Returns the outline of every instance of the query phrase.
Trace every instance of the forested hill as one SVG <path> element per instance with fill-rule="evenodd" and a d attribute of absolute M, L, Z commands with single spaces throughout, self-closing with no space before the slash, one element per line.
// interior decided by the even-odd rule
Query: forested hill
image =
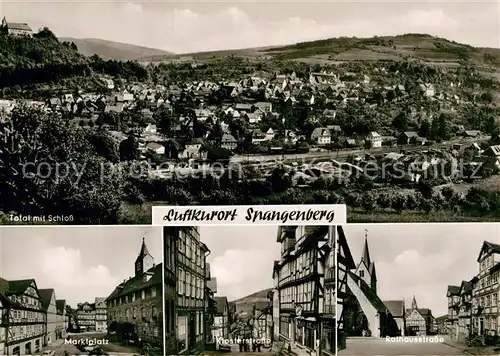
<path fill-rule="evenodd" d="M 12 87 L 31 86 L 44 83 L 56 83 L 62 80 L 80 78 L 95 79 L 97 74 L 115 76 L 145 81 L 148 77 L 148 71 L 138 63 L 130 61 L 125 62 L 110 60 L 104 60 L 97 56 L 87 57 L 80 54 L 76 45 L 68 42 L 60 42 L 54 34 L 46 27 L 31 38 L 10 36 L 4 32 L 0 33 L 0 88 Z"/>

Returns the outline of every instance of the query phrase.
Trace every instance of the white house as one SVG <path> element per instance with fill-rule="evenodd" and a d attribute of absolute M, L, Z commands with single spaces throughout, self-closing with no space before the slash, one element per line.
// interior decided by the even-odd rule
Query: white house
<path fill-rule="evenodd" d="M 265 135 L 266 136 L 266 140 L 270 141 L 270 140 L 274 139 L 275 135 L 274 130 L 271 128 L 269 128 Z"/>
<path fill-rule="evenodd" d="M 371 147 L 374 148 L 378 148 L 382 147 L 382 137 L 379 133 L 375 132 L 370 132 L 366 139 L 367 141 L 371 142 Z"/>
<path fill-rule="evenodd" d="M 311 136 L 311 140 L 316 142 L 319 146 L 325 145 L 329 145 L 331 142 L 331 133 L 329 129 L 327 128 L 315 128 L 312 133 Z"/>
<path fill-rule="evenodd" d="M 144 134 L 156 134 L 157 132 L 157 126 L 153 124 L 148 124 L 144 130 Z"/>
<path fill-rule="evenodd" d="M 151 142 L 147 144 L 146 147 L 148 150 L 157 154 L 165 154 L 165 148 L 164 146 L 154 142 Z"/>

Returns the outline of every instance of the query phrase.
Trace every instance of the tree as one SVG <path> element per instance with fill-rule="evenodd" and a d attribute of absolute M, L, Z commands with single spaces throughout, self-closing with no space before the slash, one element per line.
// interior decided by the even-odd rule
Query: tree
<path fill-rule="evenodd" d="M 134 134 L 130 134 L 127 139 L 123 140 L 120 144 L 119 148 L 120 158 L 121 161 L 132 161 L 140 159 L 139 144 L 138 140 Z"/>
<path fill-rule="evenodd" d="M 157 110 L 153 116 L 158 129 L 161 133 L 167 137 L 173 137 L 174 129 L 176 125 L 176 121 L 173 116 L 172 112 L 168 108 L 162 107 L 158 110 Z"/>
<path fill-rule="evenodd" d="M 418 131 L 418 135 L 425 138 L 429 137 L 429 136 L 431 132 L 431 124 L 429 120 L 425 119 L 422 122 Z"/>
<path fill-rule="evenodd" d="M 113 223 L 118 221 L 120 214 L 121 180 L 104 175 L 101 168 L 108 162 L 101 157 L 95 154 L 84 130 L 69 124 L 58 116 L 51 116 L 37 108 L 23 106 L 15 109 L 10 118 L 0 126 L 0 210 L 30 215 L 48 215 L 73 216 L 73 223 Z"/>
<path fill-rule="evenodd" d="M 120 157 L 117 144 L 108 132 L 101 130 L 91 130 L 88 134 L 89 141 L 96 153 L 98 155 L 111 162 L 116 163 L 119 161 Z"/>

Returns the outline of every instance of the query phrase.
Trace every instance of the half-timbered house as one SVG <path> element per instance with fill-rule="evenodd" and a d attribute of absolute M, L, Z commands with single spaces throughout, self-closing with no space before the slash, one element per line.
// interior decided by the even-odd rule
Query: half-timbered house
<path fill-rule="evenodd" d="M 460 286 L 449 285 L 447 289 L 448 313 L 446 323 L 446 327 L 449 335 L 454 338 L 457 338 L 459 326 L 458 327 L 459 321 L 459 316 L 460 294 Z"/>
<path fill-rule="evenodd" d="M 8 320 L 8 315 L 9 315 L 8 311 L 10 304 L 9 300 L 0 292 L 0 355 L 6 355 L 6 347 Z"/>
<path fill-rule="evenodd" d="M 343 228 L 340 225 L 337 229 L 337 233 L 335 236 L 334 245 L 336 252 L 336 261 L 334 261 L 333 267 L 328 266 L 325 275 L 325 284 L 330 288 L 331 282 L 335 283 L 336 289 L 336 302 L 337 336 L 336 345 L 337 349 L 341 349 L 345 348 L 345 333 L 344 322 L 346 313 L 344 309 L 344 300 L 347 296 L 347 271 L 355 269 L 356 266 L 349 247 L 347 241 Z M 329 260 L 331 264 L 331 258 Z"/>
<path fill-rule="evenodd" d="M 42 307 L 45 312 L 46 320 L 46 327 L 45 340 L 44 345 L 49 345 L 56 341 L 57 337 L 56 333 L 57 325 L 57 313 L 56 298 L 54 289 L 39 289 L 38 291 L 41 297 Z"/>
<path fill-rule="evenodd" d="M 479 264 L 479 272 L 477 276 L 477 282 L 473 289 L 473 334 L 484 335 L 494 335 L 498 333 L 499 329 L 498 316 L 499 289 L 500 257 L 500 245 L 495 243 L 484 241 L 477 260 Z"/>
<path fill-rule="evenodd" d="M 279 295 L 279 338 L 296 353 L 321 352 L 335 353 L 335 308 L 330 306 L 335 304 L 333 299 L 335 286 L 330 286 L 328 290 L 329 294 L 326 298 L 325 277 L 325 270 L 330 253 L 334 253 L 331 245 L 335 227 L 287 227 L 279 227 L 277 241 L 282 245 L 282 254 L 281 259 L 275 266 L 278 280 L 277 291 Z M 325 299 L 329 301 L 329 306 L 325 307 Z"/>
<path fill-rule="evenodd" d="M 164 342 L 166 355 L 175 354 L 177 349 L 176 320 L 177 285 L 176 270 L 177 246 L 175 236 L 169 232 L 169 228 L 165 226 L 163 232 L 164 264 L 164 294 L 165 304 L 164 308 L 165 344 Z"/>
<path fill-rule="evenodd" d="M 0 348 L 4 347 L 2 355 L 28 355 L 39 353 L 44 345 L 44 338 L 46 331 L 46 314 L 43 309 L 40 295 L 35 280 L 33 279 L 10 281 L 0 278 L 0 293 L 1 297 L 3 320 L 1 321 L 0 329 L 4 328 L 5 336 L 3 346 L 0 338 Z"/>
<path fill-rule="evenodd" d="M 172 239 L 176 241 L 176 261 L 175 265 L 177 282 L 177 294 L 176 313 L 177 337 L 176 354 L 183 355 L 189 355 L 204 351 L 205 335 L 205 306 L 207 280 L 206 269 L 206 255 L 209 251 L 206 245 L 200 241 L 199 227 L 188 227 L 176 228 L 170 227 L 163 232 L 170 235 Z"/>
<path fill-rule="evenodd" d="M 457 341 L 463 342 L 471 336 L 472 331 L 471 327 L 472 323 L 472 295 L 474 286 L 476 283 L 476 279 L 475 277 L 468 281 L 462 281 L 459 291 L 460 301 L 459 299 L 458 322 L 458 330 Z"/>
<path fill-rule="evenodd" d="M 57 339 L 61 339 L 66 337 L 66 332 L 68 331 L 69 325 L 69 317 L 67 311 L 67 307 L 66 300 L 62 299 L 60 300 L 56 300 L 57 315 L 56 336 Z"/>
<path fill-rule="evenodd" d="M 412 336 L 418 335 L 419 336 L 432 334 L 435 330 L 435 323 L 434 318 L 430 309 L 426 308 L 419 308 L 416 301 L 415 296 L 414 296 L 412 301 L 411 308 L 406 311 L 405 321 L 407 329 L 405 335 Z"/>
<path fill-rule="evenodd" d="M 212 335 L 214 340 L 221 338 L 225 339 L 229 338 L 229 309 L 227 297 L 223 296 L 214 296 L 215 305 L 214 318 L 214 322 L 212 328 Z"/>

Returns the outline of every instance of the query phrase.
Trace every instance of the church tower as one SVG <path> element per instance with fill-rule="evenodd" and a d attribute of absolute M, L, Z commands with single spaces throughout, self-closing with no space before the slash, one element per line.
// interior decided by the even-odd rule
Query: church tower
<path fill-rule="evenodd" d="M 413 298 L 411 306 L 411 310 L 417 309 L 418 311 L 418 307 L 415 296 L 413 296 Z"/>
<path fill-rule="evenodd" d="M 138 257 L 137 258 L 135 262 L 135 277 L 142 277 L 144 273 L 155 266 L 154 261 L 154 259 L 148 250 L 145 242 L 145 238 L 143 238 L 141 249 Z"/>
<path fill-rule="evenodd" d="M 356 275 L 365 281 L 372 291 L 376 293 L 377 291 L 377 280 L 375 268 L 375 263 L 371 261 L 367 238 L 368 231 L 365 229 L 365 242 L 360 262 L 358 265 L 356 272 Z"/>

